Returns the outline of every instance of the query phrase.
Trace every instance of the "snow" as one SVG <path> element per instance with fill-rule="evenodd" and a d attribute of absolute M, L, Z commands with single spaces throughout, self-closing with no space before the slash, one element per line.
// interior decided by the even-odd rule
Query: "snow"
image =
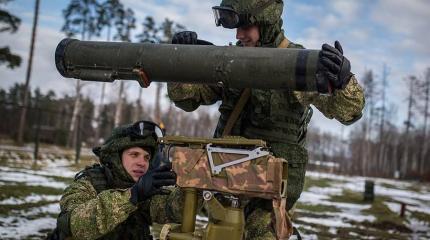
<path fill-rule="evenodd" d="M 11 212 L 14 216 L 1 217 L 0 221 L 2 228 L 0 228 L 0 238 L 3 239 L 7 238 L 18 239 L 23 239 L 31 235 L 35 235 L 40 231 L 44 229 L 48 229 L 53 230 L 56 226 L 56 219 L 51 217 L 41 217 L 34 219 L 30 217 L 40 214 L 46 215 L 47 214 L 58 214 L 60 210 L 58 202 L 40 207 L 31 208 L 27 213 L 26 211 L 12 210 Z"/>
<path fill-rule="evenodd" d="M 0 205 L 19 205 L 27 203 L 36 203 L 42 201 L 59 201 L 61 196 L 57 195 L 37 195 L 33 193 L 31 195 L 26 197 L 23 199 L 13 197 L 5 199 L 1 201 L 0 200 Z"/>
<path fill-rule="evenodd" d="M 316 205 L 320 204 L 321 201 L 328 199 L 328 196 L 326 196 L 316 193 L 310 192 L 304 191 L 306 192 L 302 192 L 300 199 L 300 202 L 306 202 L 307 204 L 311 204 Z"/>
<path fill-rule="evenodd" d="M 299 202 L 304 205 L 335 206 L 339 211 L 319 213 L 306 211 L 302 209 L 297 209 L 298 216 L 295 220 L 300 220 L 300 224 L 294 225 L 313 233 L 320 231 L 318 226 L 327 227 L 329 233 L 336 235 L 340 227 L 358 227 L 353 223 L 368 222 L 373 222 L 377 219 L 373 216 L 362 211 L 370 208 L 372 204 L 364 203 L 358 203 L 334 202 L 330 200 L 332 196 L 342 195 L 345 190 L 361 193 L 364 191 L 364 184 L 366 180 L 374 180 L 376 196 L 384 196 L 391 200 L 384 202 L 390 210 L 396 213 L 400 212 L 400 201 L 408 204 L 406 213 L 407 217 L 407 226 L 413 230 L 412 239 L 425 239 L 430 231 L 430 226 L 426 223 L 413 218 L 410 211 L 416 211 L 430 214 L 430 186 L 422 184 L 417 189 L 416 182 L 412 182 L 373 178 L 342 176 L 324 173 L 308 172 L 307 176 L 316 180 L 323 178 L 329 183 L 330 187 L 322 187 L 312 186 L 302 193 Z M 0 215 L 0 239 L 10 238 L 19 239 L 27 238 L 43 229 L 51 229 L 55 227 L 56 219 L 54 218 L 60 211 L 58 202 L 61 196 L 57 195 L 35 194 L 33 193 L 27 196 L 6 198 L 0 201 L 0 205 L 21 205 L 27 203 L 38 203 L 44 201 L 54 202 L 38 207 L 20 210 L 16 209 L 9 211 L 7 215 Z M 30 186 L 41 186 L 64 189 L 68 184 L 59 180 L 52 177 L 64 177 L 72 179 L 76 172 L 71 166 L 72 162 L 66 159 L 46 160 L 38 161 L 39 170 L 32 169 L 31 161 L 22 160 L 12 152 L 8 155 L 12 157 L 8 166 L 0 166 L 0 185 L 11 185 L 24 184 Z M 318 239 L 318 235 L 302 233 L 303 239 Z M 207 223 L 207 218 L 202 216 L 197 216 L 198 222 Z M 371 235 L 366 239 L 372 239 Z M 355 236 L 352 232 L 350 236 Z"/>
<path fill-rule="evenodd" d="M 352 227 L 352 225 L 348 223 L 343 222 L 341 219 L 329 218 L 324 218 L 326 219 L 320 218 L 301 217 L 298 218 L 298 219 L 307 223 L 312 223 L 329 227 L 337 227 L 335 228 L 344 227 Z"/>
<path fill-rule="evenodd" d="M 26 173 L 16 172 L 10 172 L 2 171 L 2 173 L 0 176 L 0 181 L 2 181 L 24 183 L 29 186 L 43 186 L 55 188 L 62 189 L 66 188 L 68 186 L 63 182 L 59 182 L 47 177 L 35 175 L 31 175 Z"/>
<path fill-rule="evenodd" d="M 395 213 L 400 213 L 401 207 L 402 206 L 398 203 L 389 202 L 385 202 L 385 203 L 390 210 L 391 211 Z"/>
<path fill-rule="evenodd" d="M 0 230 L 0 237 L 4 239 L 5 238 L 21 239 L 27 237 L 25 236 L 33 235 L 37 233 L 43 229 L 54 229 L 56 225 L 55 219 L 47 217 L 30 220 L 19 218 L 8 217 L 2 219 L 3 226 Z"/>

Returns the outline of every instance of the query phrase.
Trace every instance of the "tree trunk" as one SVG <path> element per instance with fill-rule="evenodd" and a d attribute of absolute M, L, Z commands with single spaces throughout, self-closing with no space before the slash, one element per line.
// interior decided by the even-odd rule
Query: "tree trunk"
<path fill-rule="evenodd" d="M 420 175 L 423 176 L 425 172 L 424 170 L 425 168 L 426 155 L 427 155 L 429 148 L 429 144 L 427 140 L 427 128 L 429 113 L 430 90 L 430 68 L 428 68 L 426 73 L 425 80 L 425 97 L 424 118 L 424 123 L 422 147 L 420 163 L 419 162 Z"/>
<path fill-rule="evenodd" d="M 408 112 L 407 119 L 405 123 L 406 124 L 405 137 L 405 150 L 403 155 L 403 159 L 400 167 L 401 173 L 403 176 L 407 174 L 409 160 L 410 140 L 410 131 L 412 124 L 411 122 L 412 118 L 412 110 L 414 98 L 413 99 L 414 90 L 414 86 L 416 78 L 412 76 L 410 78 L 410 85 L 408 101 Z"/>
<path fill-rule="evenodd" d="M 154 111 L 155 117 L 154 115 L 155 121 L 158 124 L 162 123 L 161 122 L 161 115 L 160 102 L 162 86 L 163 86 L 162 83 L 157 83 L 155 102 L 155 107 Z"/>
<path fill-rule="evenodd" d="M 385 130 L 384 132 L 385 122 L 386 102 L 386 94 L 385 96 L 387 84 L 388 71 L 386 66 L 385 63 L 383 67 L 382 86 L 382 98 L 381 115 L 379 133 L 379 144 L 377 160 L 378 166 L 377 164 L 377 169 L 381 169 L 384 163 L 385 145 Z"/>
<path fill-rule="evenodd" d="M 23 143 L 23 139 L 24 129 L 26 121 L 27 109 L 28 105 L 29 89 L 29 84 L 31 75 L 34 52 L 36 37 L 36 31 L 37 29 L 39 12 L 40 0 L 36 0 L 35 2 L 33 26 L 32 31 L 32 35 L 31 39 L 29 56 L 27 68 L 25 85 L 24 90 L 23 108 L 22 109 L 20 119 L 17 139 L 17 143 L 20 145 L 24 144 Z"/>
<path fill-rule="evenodd" d="M 118 98 L 116 107 L 114 123 L 114 126 L 117 127 L 120 125 L 121 121 L 122 108 L 123 102 L 123 97 L 124 85 L 124 81 L 120 81 L 120 86 L 118 94 Z"/>
<path fill-rule="evenodd" d="M 72 117 L 69 128 L 69 133 L 67 146 L 70 147 L 75 147 L 76 145 L 76 125 L 78 114 L 80 113 L 81 103 L 81 92 L 82 84 L 80 80 L 76 80 L 76 95 L 74 104 Z"/>
<path fill-rule="evenodd" d="M 100 118 L 103 108 L 105 93 L 106 83 L 102 83 L 102 87 L 100 101 L 98 106 L 96 106 L 96 109 L 95 114 L 96 112 L 95 121 L 94 127 L 95 129 L 95 143 L 96 145 L 99 144 L 100 134 L 100 124 L 101 118 Z"/>
<path fill-rule="evenodd" d="M 143 119 L 147 117 L 143 116 L 143 112 L 142 95 L 142 88 L 139 88 L 139 92 L 138 99 L 136 101 L 136 106 L 133 112 L 133 122 L 135 122 Z"/>

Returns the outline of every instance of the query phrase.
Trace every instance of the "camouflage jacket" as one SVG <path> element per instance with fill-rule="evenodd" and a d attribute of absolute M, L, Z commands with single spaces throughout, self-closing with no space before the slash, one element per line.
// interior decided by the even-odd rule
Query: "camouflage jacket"
<path fill-rule="evenodd" d="M 70 185 L 66 189 L 60 201 L 61 214 L 68 216 L 68 222 L 69 234 L 70 239 L 153 239 L 149 234 L 149 225 L 153 222 L 161 223 L 172 222 L 179 222 L 181 215 L 180 200 L 179 191 L 172 191 L 171 195 L 155 196 L 145 202 L 137 206 L 130 203 L 130 193 L 129 189 L 107 189 L 98 193 L 90 180 L 86 176 L 76 180 Z M 58 223 L 60 229 L 62 223 Z"/>

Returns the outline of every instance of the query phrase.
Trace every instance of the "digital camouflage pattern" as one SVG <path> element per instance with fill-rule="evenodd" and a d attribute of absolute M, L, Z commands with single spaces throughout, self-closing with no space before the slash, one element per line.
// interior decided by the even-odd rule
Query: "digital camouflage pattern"
<path fill-rule="evenodd" d="M 72 236 L 71 239 L 119 239 L 124 236 L 119 235 L 124 231 L 114 231 L 124 227 L 129 228 L 128 234 L 143 235 L 141 236 L 135 236 L 129 239 L 142 239 L 144 234 L 139 230 L 144 228 L 144 223 L 149 225 L 153 222 L 160 223 L 179 223 L 182 216 L 182 209 L 183 199 L 182 192 L 173 188 L 171 195 L 157 195 L 137 207 L 130 203 L 130 191 L 127 189 L 109 189 L 97 194 L 91 182 L 87 179 L 83 178 L 72 183 L 65 191 L 61 199 L 60 204 L 61 210 L 65 212 L 70 212 L 70 228 Z M 129 221 L 133 216 L 137 221 L 133 224 Z M 140 212 L 148 214 L 148 216 L 140 216 Z"/>
<path fill-rule="evenodd" d="M 129 188 L 135 183 L 123 167 L 121 159 L 121 152 L 127 148 L 136 147 L 146 148 L 154 154 L 157 144 L 153 137 L 142 139 L 131 139 L 121 134 L 122 130 L 130 125 L 126 125 L 114 129 L 110 138 L 99 148 L 94 151 L 100 158 L 101 165 L 96 165 L 89 167 L 77 174 L 73 183 L 67 187 L 60 201 L 61 214 L 58 220 L 58 227 L 63 236 L 73 239 L 151 239 L 149 228 L 153 220 L 171 222 L 175 220 L 165 217 L 173 214 L 166 214 L 163 210 L 167 209 L 167 203 L 168 199 L 163 196 L 156 196 L 136 206 L 130 202 L 131 194 Z M 168 208 L 172 211 L 177 211 L 177 206 Z"/>
<path fill-rule="evenodd" d="M 172 162 L 172 166 L 177 175 L 177 185 L 180 187 L 186 187 L 195 188 L 203 190 L 210 190 L 240 195 L 247 197 L 258 197 L 272 200 L 281 198 L 283 173 L 283 164 L 286 163 L 284 159 L 276 158 L 270 155 L 262 157 L 224 168 L 219 175 L 212 176 L 208 155 L 206 149 L 195 149 L 184 147 L 175 147 Z M 243 155 L 236 154 L 212 153 L 214 164 L 218 165 L 230 162 L 243 157 Z"/>
<path fill-rule="evenodd" d="M 283 10 L 283 0 L 278 0 L 257 14 L 251 19 L 255 25 L 259 25 L 260 37 L 259 46 L 270 47 L 277 47 L 281 43 L 284 38 L 283 35 L 282 24 L 283 22 L 281 18 Z M 240 13 L 248 13 L 256 8 L 256 6 L 261 6 L 270 0 L 223 0 L 220 5 L 223 6 L 232 8 L 236 11 Z M 237 45 L 241 45 L 239 41 Z"/>
<path fill-rule="evenodd" d="M 72 183 L 65 191 L 60 202 L 61 212 L 70 212 L 70 230 L 75 239 L 96 239 L 109 233 L 117 226 L 128 218 L 131 213 L 135 211 L 138 208 L 129 202 L 130 192 L 127 190 L 107 190 L 98 194 L 88 179 L 81 179 Z"/>

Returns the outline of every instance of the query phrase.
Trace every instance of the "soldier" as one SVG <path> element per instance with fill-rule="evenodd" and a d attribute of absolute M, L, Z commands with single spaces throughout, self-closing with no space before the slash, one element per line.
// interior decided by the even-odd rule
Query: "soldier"
<path fill-rule="evenodd" d="M 170 164 L 155 168 L 151 166 L 153 157 L 157 150 L 157 137 L 162 136 L 162 131 L 155 123 L 145 121 L 141 121 L 134 124 L 115 128 L 112 134 L 102 146 L 92 149 L 100 159 L 101 164 L 96 164 L 80 172 L 75 176 L 75 180 L 65 191 L 60 201 L 61 211 L 57 221 L 57 238 L 62 239 L 70 237 L 74 239 L 152 239 L 149 227 L 153 220 L 159 219 L 161 214 L 165 217 L 164 210 L 167 196 L 156 195 L 166 193 L 166 189 L 160 187 L 176 184 L 176 174 L 172 171 Z M 174 221 L 166 218 L 165 221 Z"/>
<path fill-rule="evenodd" d="M 348 125 L 353 123 L 360 119 L 364 105 L 364 99 L 363 90 L 350 70 L 350 62 L 343 54 L 342 46 L 336 41 L 334 47 L 324 43 L 319 60 L 319 64 L 323 71 L 321 78 L 326 82 L 326 95 L 315 92 L 300 92 L 288 90 L 234 89 L 224 86 L 217 86 L 168 83 L 168 95 L 177 107 L 189 112 L 194 111 L 200 105 L 211 105 L 218 101 L 222 101 L 219 108 L 220 116 L 214 136 L 235 135 L 255 139 L 263 139 L 269 144 L 275 156 L 285 158 L 289 164 L 289 171 L 287 193 L 287 210 L 291 209 L 300 196 L 303 189 L 305 174 L 305 170 L 308 160 L 308 153 L 305 147 L 307 127 L 312 115 L 311 103 L 328 118 L 337 120 L 343 124 Z M 236 30 L 237 46 L 246 47 L 295 48 L 304 48 L 300 45 L 292 42 L 285 37 L 282 28 L 282 22 L 283 0 L 222 0 L 220 6 L 213 7 L 217 26 Z M 254 199 L 245 207 L 247 239 L 274 239 L 273 216 L 271 202 L 260 199 Z M 212 44 L 198 39 L 195 32 L 185 31 L 174 35 L 172 43 L 177 44 Z"/>

